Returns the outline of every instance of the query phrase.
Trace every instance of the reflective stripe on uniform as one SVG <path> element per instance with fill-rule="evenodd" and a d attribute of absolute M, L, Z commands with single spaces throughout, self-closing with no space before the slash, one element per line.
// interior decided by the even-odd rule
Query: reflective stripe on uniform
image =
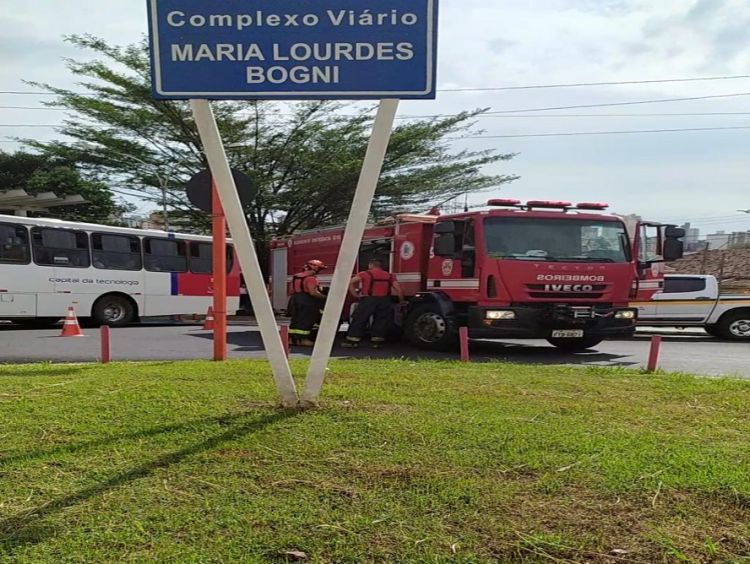
<path fill-rule="evenodd" d="M 310 335 L 312 331 L 307 330 L 293 329 L 289 329 L 288 333 L 291 335 Z"/>

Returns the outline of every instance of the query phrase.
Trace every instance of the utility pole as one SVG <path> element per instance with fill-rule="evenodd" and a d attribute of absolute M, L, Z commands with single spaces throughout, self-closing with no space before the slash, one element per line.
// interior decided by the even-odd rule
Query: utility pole
<path fill-rule="evenodd" d="M 130 159 L 143 165 L 150 168 L 154 166 L 153 173 L 159 183 L 161 194 L 161 202 L 164 231 L 169 231 L 169 224 L 167 206 L 167 196 L 169 180 L 169 176 L 162 175 L 154 165 L 136 156 L 125 153 L 114 151 L 110 148 L 90 143 L 77 143 L 82 149 L 113 153 L 123 158 Z M 173 167 L 168 170 L 173 170 Z"/>
<path fill-rule="evenodd" d="M 159 181 L 162 194 L 162 213 L 164 226 L 164 230 L 167 231 L 169 230 L 169 224 L 167 208 L 167 200 L 168 178 L 164 177 L 159 174 L 155 172 Z"/>

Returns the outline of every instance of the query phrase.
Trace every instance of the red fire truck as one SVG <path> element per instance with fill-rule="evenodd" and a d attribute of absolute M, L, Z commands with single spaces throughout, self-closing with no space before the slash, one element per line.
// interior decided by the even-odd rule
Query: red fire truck
<path fill-rule="evenodd" d="M 658 290 L 663 273 L 659 263 L 681 257 L 683 231 L 675 227 L 632 221 L 605 213 L 607 204 L 534 201 L 496 199 L 488 201 L 489 210 L 446 215 L 405 214 L 367 228 L 360 249 L 358 269 L 365 269 L 370 258 L 379 257 L 397 277 L 408 299 L 408 307 L 401 317 L 404 337 L 419 347 L 442 348 L 454 343 L 460 326 L 467 326 L 471 338 L 541 338 L 562 349 L 573 351 L 591 348 L 606 338 L 633 335 L 638 311 L 627 304 L 634 299 L 647 299 Z M 274 308 L 284 310 L 287 303 L 288 281 L 310 258 L 320 259 L 332 268 L 337 259 L 344 227 L 335 227 L 296 234 L 274 240 L 271 249 L 271 286 Z M 331 271 L 319 278 L 324 285 L 331 280 Z M 347 304 L 341 318 L 348 317 L 351 304 Z"/>

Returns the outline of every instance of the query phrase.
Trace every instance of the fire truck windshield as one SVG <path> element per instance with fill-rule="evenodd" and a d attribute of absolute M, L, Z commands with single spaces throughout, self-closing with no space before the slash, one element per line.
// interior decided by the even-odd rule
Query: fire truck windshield
<path fill-rule="evenodd" d="M 497 217 L 487 217 L 484 222 L 484 238 L 487 257 L 517 260 L 580 262 L 626 262 L 630 260 L 629 242 L 624 224 L 618 221 L 597 220 L 569 218 Z"/>

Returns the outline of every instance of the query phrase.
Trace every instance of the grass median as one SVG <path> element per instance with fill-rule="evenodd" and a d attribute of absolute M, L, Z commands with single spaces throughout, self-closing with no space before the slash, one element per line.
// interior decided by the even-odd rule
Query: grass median
<path fill-rule="evenodd" d="M 202 562 L 307 560 L 311 562 L 422 561 L 591 561 L 595 562 L 732 561 L 750 555 L 750 382 L 599 368 L 390 361 L 340 361 L 332 363 L 321 410 L 299 412 L 275 410 L 272 380 L 265 362 L 241 361 L 89 365 L 0 366 L 0 559 L 17 562 L 66 562 L 161 561 Z"/>

